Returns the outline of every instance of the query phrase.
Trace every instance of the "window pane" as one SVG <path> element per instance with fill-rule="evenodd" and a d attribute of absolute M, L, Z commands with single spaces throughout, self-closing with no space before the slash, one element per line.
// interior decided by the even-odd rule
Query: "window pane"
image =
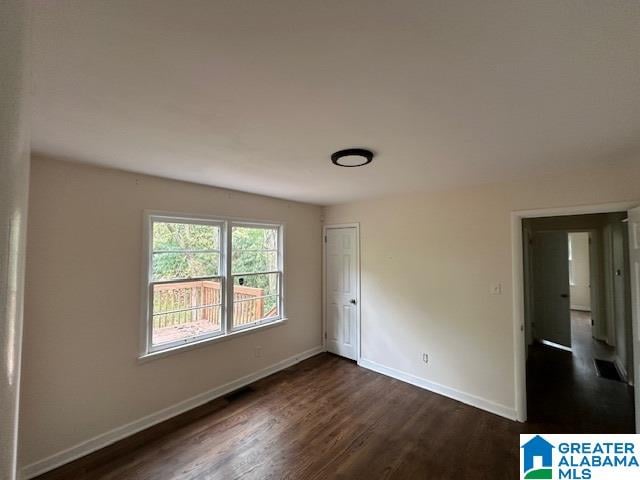
<path fill-rule="evenodd" d="M 220 279 L 180 282 L 168 284 L 153 285 L 153 330 L 152 334 L 153 344 L 167 343 L 216 332 L 221 331 L 221 315 L 222 291 Z"/>
<path fill-rule="evenodd" d="M 272 251 L 238 250 L 234 247 L 234 252 L 232 258 L 232 271 L 235 273 L 248 273 L 272 271 L 278 270 L 278 256 L 277 251 Z"/>
<path fill-rule="evenodd" d="M 255 227 L 233 226 L 232 239 L 234 247 L 243 250 L 276 250 L 278 246 L 277 238 L 278 232 L 278 227 Z"/>
<path fill-rule="evenodd" d="M 218 305 L 222 303 L 221 288 L 221 279 L 211 279 L 213 280 L 190 281 L 164 284 L 157 284 L 153 286 L 153 315 L 164 314 L 170 312 L 195 308 L 207 305 Z M 165 317 L 166 320 L 172 317 Z M 175 318 L 179 318 L 178 314 Z"/>
<path fill-rule="evenodd" d="M 153 345 L 157 345 L 170 343 L 178 341 L 184 341 L 205 335 L 217 334 L 221 332 L 221 306 L 213 306 L 184 311 L 177 313 L 162 313 L 154 316 L 153 320 L 152 341 Z"/>
<path fill-rule="evenodd" d="M 278 259 L 278 235 L 279 229 L 276 227 L 256 227 L 232 226 L 232 246 L 233 250 L 232 259 L 232 271 L 240 273 L 248 273 L 270 271 L 277 269 Z"/>
<path fill-rule="evenodd" d="M 278 306 L 279 304 L 279 274 L 270 274 L 240 275 L 234 276 L 233 295 L 234 303 L 233 318 L 232 327 L 237 327 L 253 323 L 263 319 L 279 316 Z"/>
<path fill-rule="evenodd" d="M 153 226 L 153 251 L 198 250 L 219 250 L 220 232 L 220 227 L 216 225 L 200 224 L 163 222 L 154 221 Z"/>
<path fill-rule="evenodd" d="M 154 253 L 152 259 L 153 277 L 153 281 L 160 281 L 176 279 L 185 279 L 201 277 L 216 276 L 220 275 L 220 253 Z"/>
<path fill-rule="evenodd" d="M 234 297 L 234 301 L 243 300 L 255 297 L 273 295 L 279 294 L 279 273 L 273 273 L 270 274 L 234 275 L 233 279 Z"/>
<path fill-rule="evenodd" d="M 275 295 L 261 298 L 251 298 L 241 301 L 234 302 L 233 319 L 232 329 L 252 324 L 253 323 L 270 318 L 275 318 L 279 316 L 279 296 Z"/>

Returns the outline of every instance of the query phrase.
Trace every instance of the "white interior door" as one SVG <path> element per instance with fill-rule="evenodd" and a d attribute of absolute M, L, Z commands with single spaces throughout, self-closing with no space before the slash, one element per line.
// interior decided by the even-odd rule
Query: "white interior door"
<path fill-rule="evenodd" d="M 568 248 L 568 236 L 566 232 L 536 232 L 533 241 L 533 264 L 534 323 L 534 334 L 536 339 L 549 341 L 567 347 L 571 348 L 571 332 L 570 309 Z"/>
<path fill-rule="evenodd" d="M 628 211 L 629 222 L 628 226 L 629 236 L 629 253 L 631 280 L 632 321 L 633 341 L 632 343 L 634 364 L 633 364 L 635 395 L 636 432 L 640 432 L 640 324 L 640 206 Z"/>
<path fill-rule="evenodd" d="M 325 257 L 326 265 L 326 303 L 325 307 L 326 317 L 326 345 L 328 351 L 357 361 L 358 335 L 357 315 L 358 309 L 358 255 L 357 232 L 355 227 L 345 227 L 343 228 L 327 228 Z"/>

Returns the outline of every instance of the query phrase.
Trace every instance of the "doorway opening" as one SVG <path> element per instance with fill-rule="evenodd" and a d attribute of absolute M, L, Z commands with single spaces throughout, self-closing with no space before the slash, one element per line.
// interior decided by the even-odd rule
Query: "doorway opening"
<path fill-rule="evenodd" d="M 628 235 L 626 222 L 627 212 L 522 218 L 522 239 L 524 294 L 524 323 L 526 362 L 526 392 L 527 420 L 543 432 L 632 433 L 636 432 L 633 381 L 633 344 Z"/>

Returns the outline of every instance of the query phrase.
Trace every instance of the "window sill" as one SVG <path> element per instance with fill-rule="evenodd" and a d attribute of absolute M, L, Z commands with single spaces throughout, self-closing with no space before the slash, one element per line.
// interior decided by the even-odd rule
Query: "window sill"
<path fill-rule="evenodd" d="M 287 323 L 288 318 L 282 318 L 271 322 L 240 330 L 230 333 L 226 335 L 209 338 L 173 347 L 163 350 L 156 351 L 143 354 L 138 357 L 138 363 L 145 363 L 152 360 L 162 358 L 174 354 L 187 351 L 198 348 L 229 340 L 261 330 L 279 326 Z"/>

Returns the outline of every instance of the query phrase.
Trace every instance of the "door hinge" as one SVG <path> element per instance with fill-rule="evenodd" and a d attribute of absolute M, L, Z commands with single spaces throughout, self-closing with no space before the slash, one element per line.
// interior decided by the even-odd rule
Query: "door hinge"
<path fill-rule="evenodd" d="M 325 244 L 327 241 L 327 237 L 325 234 L 324 239 Z"/>
<path fill-rule="evenodd" d="M 324 332 L 324 337 L 326 341 L 327 338 L 327 332 Z"/>

